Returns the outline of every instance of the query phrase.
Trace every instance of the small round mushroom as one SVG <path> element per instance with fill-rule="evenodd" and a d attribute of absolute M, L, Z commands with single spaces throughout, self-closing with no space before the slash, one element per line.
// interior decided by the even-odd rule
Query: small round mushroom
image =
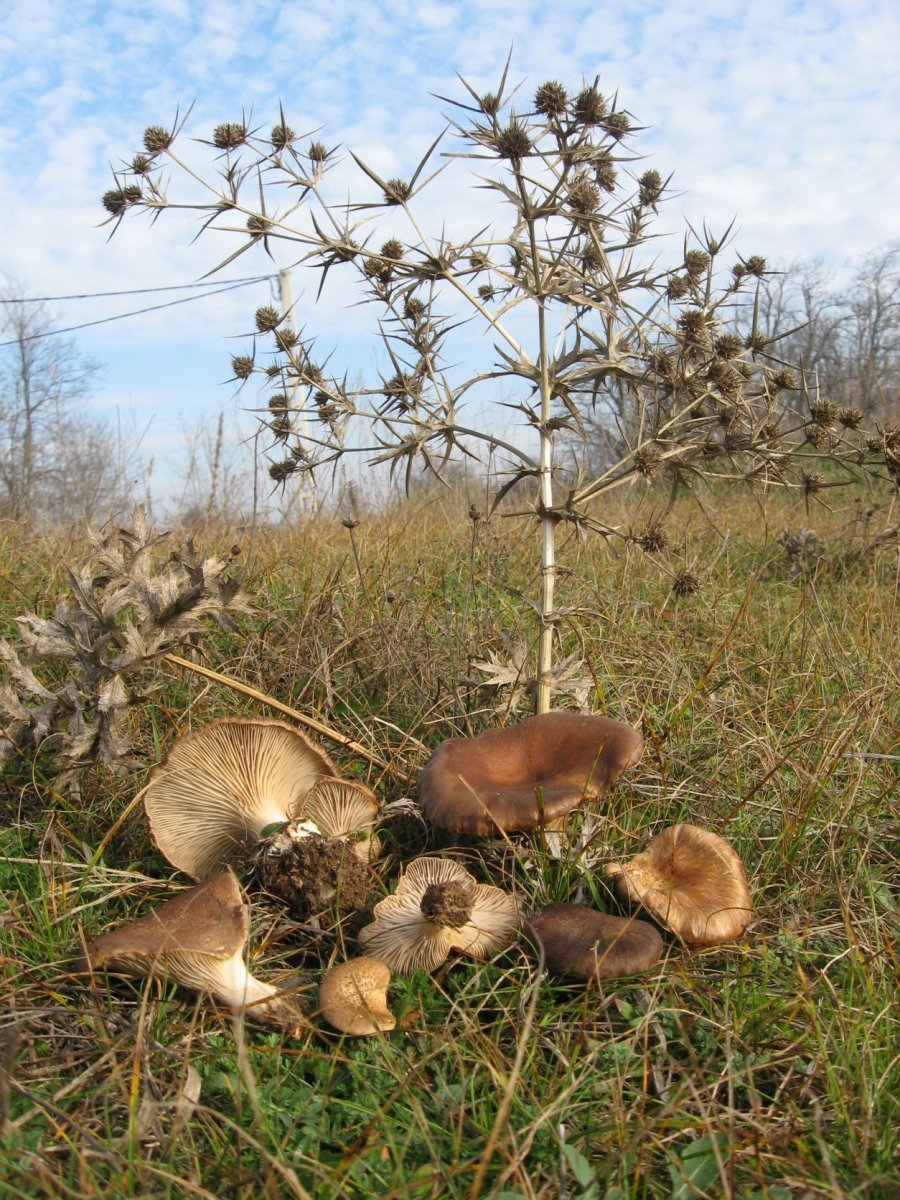
<path fill-rule="evenodd" d="M 211 995 L 239 1014 L 296 1035 L 306 1023 L 298 999 L 250 975 L 244 958 L 249 930 L 249 914 L 236 877 L 229 868 L 201 884 L 191 888 L 136 920 L 89 941 L 83 967 L 92 970 L 106 969 L 134 976 L 167 977 L 182 986 Z"/>
<path fill-rule="evenodd" d="M 752 916 L 752 903 L 744 867 L 734 849 L 721 836 L 689 824 L 680 824 L 664 830 L 650 841 L 645 850 L 626 862 L 607 864 L 606 874 L 612 877 L 617 890 L 626 900 L 642 905 L 659 922 L 689 945 L 702 946 L 733 941 L 741 937 Z"/>
<path fill-rule="evenodd" d="M 434 825 L 456 833 L 478 835 L 530 830 L 565 816 L 583 801 L 601 797 L 625 770 L 639 762 L 644 747 L 641 735 L 626 724 L 601 716 L 556 712 L 529 717 L 515 726 L 490 730 L 474 738 L 453 738 L 439 745 L 423 768 L 419 781 L 419 795 L 425 814 Z"/>
<path fill-rule="evenodd" d="M 386 990 L 392 976 L 389 968 L 378 959 L 368 956 L 361 956 L 333 967 L 323 978 L 319 992 L 319 1005 L 321 1014 L 328 1023 L 340 1032 L 353 1036 L 364 1036 L 393 1030 L 397 1023 L 387 1005 Z"/>
<path fill-rule="evenodd" d="M 601 980 L 635 974 L 649 970 L 656 964 L 662 954 L 663 944 L 658 930 L 649 923 L 631 918 L 613 917 L 583 905 L 568 903 L 551 903 L 524 924 L 527 940 L 542 948 L 547 969 L 552 973 L 582 980 Z"/>
<path fill-rule="evenodd" d="M 172 865 L 197 879 L 204 879 L 225 865 L 238 863 L 269 826 L 280 825 L 302 815 L 303 801 L 320 777 L 336 777 L 337 771 L 327 754 L 292 726 L 278 720 L 222 718 L 178 739 L 163 762 L 155 767 L 142 794 L 151 832 L 160 851 Z"/>

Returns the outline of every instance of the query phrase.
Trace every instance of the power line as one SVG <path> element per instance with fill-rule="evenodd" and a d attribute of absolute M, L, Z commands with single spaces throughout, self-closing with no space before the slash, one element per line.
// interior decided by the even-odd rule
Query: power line
<path fill-rule="evenodd" d="M 211 287 L 209 282 L 200 281 L 188 284 L 126 290 L 38 297 L 0 298 L 0 304 L 48 303 L 75 300 L 137 295 Z M 247 284 L 276 278 L 273 274 L 261 276 L 222 281 L 227 284 Z"/>
<path fill-rule="evenodd" d="M 190 296 L 148 307 L 59 329 L 48 330 L 20 338 L 16 338 L 0 343 L 0 349 L 22 343 L 71 332 L 112 322 L 134 316 L 161 310 L 244 287 L 251 283 L 261 282 L 274 277 L 267 275 L 221 287 L 198 296 Z"/>

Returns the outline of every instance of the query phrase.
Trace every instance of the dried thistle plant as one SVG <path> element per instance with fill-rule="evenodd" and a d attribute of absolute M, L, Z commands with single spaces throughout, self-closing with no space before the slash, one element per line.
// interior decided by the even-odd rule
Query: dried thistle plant
<path fill-rule="evenodd" d="M 19 632 L 16 642 L 0 638 L 0 657 L 6 678 L 0 682 L 0 767 L 19 751 L 36 749 L 49 739 L 52 745 L 58 785 L 77 790 L 79 772 L 93 763 L 125 771 L 140 765 L 129 758 L 134 734 L 129 715 L 135 705 L 147 699 L 158 685 L 157 667 L 161 657 L 177 648 L 194 644 L 212 623 L 236 632 L 235 615 L 252 611 L 236 580 L 228 573 L 233 559 L 198 554 L 190 538 L 175 546 L 169 534 L 154 532 L 141 505 L 132 512 L 131 527 L 87 531 L 93 554 L 82 566 L 66 566 L 70 595 L 59 602 L 50 617 L 29 613 L 16 618 Z"/>
<path fill-rule="evenodd" d="M 316 141 L 304 152 L 296 136 L 266 139 L 244 129 L 210 168 L 218 174 L 194 204 L 170 201 L 162 168 L 179 168 L 191 186 L 200 176 L 176 151 L 177 126 L 163 139 L 154 125 L 143 140 L 154 159 L 116 177 L 114 203 L 104 200 L 115 222 L 137 209 L 193 208 L 238 242 L 219 268 L 262 242 L 300 246 L 321 290 L 333 271 L 349 275 L 361 298 L 376 307 L 385 363 L 378 378 L 351 388 L 346 374 L 331 374 L 311 337 L 282 337 L 282 313 L 258 312 L 255 353 L 234 359 L 234 376 L 277 389 L 277 419 L 262 405 L 275 458 L 269 471 L 276 484 L 335 465 L 352 449 L 409 481 L 415 468 L 441 476 L 450 459 L 464 455 L 504 461 L 504 482 L 494 492 L 492 512 L 517 484 L 531 490 L 527 509 L 540 531 L 540 596 L 531 601 L 538 618 L 535 708 L 547 711 L 553 687 L 553 651 L 563 611 L 556 606 L 556 532 L 561 523 L 631 536 L 604 523 L 597 502 L 622 485 L 662 478 L 675 487 L 710 478 L 764 489 L 777 484 L 809 493 L 810 460 L 836 460 L 846 480 L 864 468 L 898 482 L 894 432 L 865 432 L 856 420 L 838 422 L 801 371 L 799 384 L 759 325 L 759 301 L 768 266 L 761 255 L 725 261 L 729 235 L 690 234 L 673 270 L 656 265 L 653 223 L 669 183 L 655 169 L 637 173 L 630 141 L 639 127 L 595 81 L 574 94 L 555 80 L 542 83 L 529 103 L 514 105 L 508 61 L 496 88 L 484 95 L 464 81 L 464 98 L 450 101 L 449 123 L 406 179 L 385 179 L 353 154 L 361 189 L 348 200 L 328 191 L 328 173 L 338 156 Z M 487 190 L 497 210 L 466 238 L 427 233 L 417 215 L 417 196 L 445 169 L 471 168 L 480 218 Z M 586 411 L 606 414 L 612 450 L 597 467 L 572 475 L 560 451 L 583 436 Z M 464 325 L 480 327 L 492 349 L 490 363 L 469 373 L 460 370 L 452 335 Z M 501 436 L 496 421 L 464 415 L 480 395 L 496 408 L 500 392 L 529 435 L 527 441 Z M 798 417 L 797 395 L 786 395 L 788 384 L 800 392 L 811 418 Z M 359 421 L 368 435 L 350 438 Z M 268 359 L 259 348 L 271 336 Z"/>

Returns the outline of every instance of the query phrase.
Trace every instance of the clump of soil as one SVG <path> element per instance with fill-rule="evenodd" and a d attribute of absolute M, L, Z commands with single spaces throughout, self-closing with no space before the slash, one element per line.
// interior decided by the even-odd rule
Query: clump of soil
<path fill-rule="evenodd" d="M 377 878 L 371 867 L 360 859 L 349 842 L 315 833 L 285 843 L 281 838 L 261 845 L 255 857 L 257 874 L 266 891 L 284 901 L 293 916 L 302 922 L 329 912 L 337 922 L 368 909 L 373 901 Z"/>

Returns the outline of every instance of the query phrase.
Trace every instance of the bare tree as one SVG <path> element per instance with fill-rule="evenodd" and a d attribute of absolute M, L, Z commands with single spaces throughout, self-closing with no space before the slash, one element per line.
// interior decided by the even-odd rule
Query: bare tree
<path fill-rule="evenodd" d="M 21 287 L 10 282 L 0 294 L 0 441 L 0 516 L 15 520 L 38 520 L 45 525 L 61 521 L 93 521 L 128 504 L 130 456 L 117 432 L 84 411 L 84 405 L 101 365 L 80 353 L 72 341 L 52 335 L 53 322 L 45 306 L 23 299 Z"/>

